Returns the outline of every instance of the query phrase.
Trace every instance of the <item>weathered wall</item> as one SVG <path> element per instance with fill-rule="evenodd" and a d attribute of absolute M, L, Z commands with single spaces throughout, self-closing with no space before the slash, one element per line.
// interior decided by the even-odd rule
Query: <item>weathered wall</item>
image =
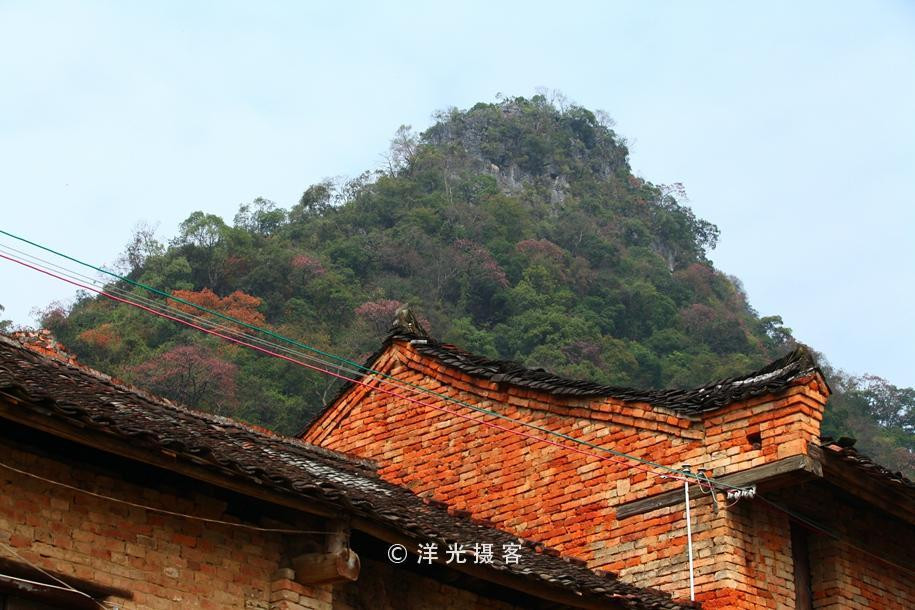
<path fill-rule="evenodd" d="M 818 515 L 818 520 L 827 524 L 834 536 L 812 531 L 809 535 L 814 609 L 845 609 L 858 610 L 869 608 L 896 610 L 915 608 L 915 575 L 912 571 L 915 566 L 915 529 L 888 515 L 873 511 L 862 510 L 859 503 L 842 501 L 841 492 L 834 490 L 834 495 L 819 494 L 815 500 L 826 514 Z M 814 512 L 815 506 L 805 507 L 806 512 Z"/>
<path fill-rule="evenodd" d="M 273 576 L 282 565 L 283 540 L 276 534 L 265 534 L 154 513 L 78 493 L 0 468 L 0 539 L 29 561 L 43 568 L 96 583 L 133 592 L 133 600 L 109 598 L 121 608 L 171 609 L 176 608 L 251 608 L 275 610 L 310 608 L 330 609 L 329 591 L 308 590 L 309 604 L 296 606 L 286 603 L 279 587 L 272 587 Z M 133 484 L 106 473 L 30 453 L 0 442 L 0 461 L 30 473 L 120 499 L 203 517 L 237 522 L 238 518 L 226 514 L 226 503 L 199 492 L 161 489 Z"/>
<path fill-rule="evenodd" d="M 181 609 L 346 610 L 383 608 L 373 602 L 380 593 L 390 608 L 428 608 L 508 610 L 514 607 L 377 561 L 364 561 L 359 581 L 345 586 L 303 586 L 293 581 L 294 573 L 288 566 L 290 551 L 311 543 L 320 547 L 325 543 L 320 537 L 264 533 L 155 513 L 73 491 L 0 467 L 0 541 L 39 567 L 104 587 L 112 587 L 132 592 L 132 598 L 111 597 L 107 599 L 122 609 Z M 9 439 L 7 424 L 0 422 L 0 461 L 19 470 L 118 499 L 190 515 L 233 522 L 265 515 L 255 502 L 227 500 L 208 491 L 210 487 L 173 475 L 137 477 L 137 472 L 149 474 L 149 469 L 133 470 L 114 458 L 105 464 L 105 457 L 70 444 L 59 454 Z M 269 527 L 321 529 L 320 522 L 310 524 L 277 522 Z M 1 558 L 22 562 L 0 546 Z M 81 458 L 93 455 L 88 463 Z"/>
<path fill-rule="evenodd" d="M 817 559 L 812 567 L 813 577 L 813 607 L 817 610 L 857 610 L 870 609 L 893 610 L 909 610 L 915 607 L 915 580 L 910 573 L 859 553 L 840 542 L 826 538 L 817 539 L 812 551 Z"/>
<path fill-rule="evenodd" d="M 525 537 L 545 543 L 594 567 L 614 571 L 633 584 L 657 587 L 683 598 L 689 593 L 683 504 L 617 521 L 614 506 L 681 485 L 624 458 L 597 459 L 566 448 L 523 437 L 361 387 L 354 387 L 307 432 L 304 439 L 325 447 L 376 461 L 383 477 Z M 817 437 L 826 391 L 814 376 L 777 396 L 766 396 L 734 404 L 701 417 L 688 418 L 645 404 L 622 403 L 613 399 L 571 399 L 473 378 L 414 352 L 406 342 L 396 342 L 373 367 L 399 379 L 517 419 L 673 467 L 686 463 L 719 476 L 806 452 L 807 443 Z M 788 530 L 764 515 L 752 518 L 724 509 L 715 515 L 708 495 L 696 502 L 694 516 L 697 590 L 709 607 L 777 607 L 772 600 L 793 597 Z M 448 410 L 542 437 L 540 433 L 404 387 L 395 391 Z M 756 536 L 764 536 L 772 548 L 755 552 Z"/>

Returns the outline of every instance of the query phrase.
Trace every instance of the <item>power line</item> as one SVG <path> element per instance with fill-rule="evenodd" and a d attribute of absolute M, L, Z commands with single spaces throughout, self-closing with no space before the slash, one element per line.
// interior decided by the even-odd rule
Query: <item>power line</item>
<path fill-rule="evenodd" d="M 323 351 L 279 334 L 269 329 L 263 328 L 235 318 L 220 312 L 167 293 L 161 290 L 120 275 L 101 267 L 96 266 L 4 230 L 0 229 L 0 233 L 17 240 L 28 244 L 76 263 L 166 298 L 171 299 L 186 305 L 216 316 L 224 320 L 238 324 L 296 346 L 374 373 L 379 373 L 355 362 L 334 354 Z"/>
<path fill-rule="evenodd" d="M 155 308 L 169 310 L 175 314 L 175 316 L 192 320 L 200 324 L 206 324 L 222 330 L 226 333 L 240 335 L 251 341 L 290 353 L 296 354 L 325 365 L 336 366 L 334 367 L 355 374 L 362 374 L 357 371 L 329 363 L 284 347 L 276 345 L 237 331 L 228 327 L 220 325 L 201 317 L 192 315 L 169 306 L 122 291 L 116 288 L 107 287 L 105 290 L 116 293 L 120 293 L 124 297 L 120 301 L 129 304 L 133 304 L 129 299 L 134 299 L 144 301 L 149 305 L 149 309 Z M 553 434 L 574 442 L 578 442 L 619 455 L 621 457 L 626 457 L 637 461 L 641 461 L 649 465 L 655 465 L 654 463 L 642 460 L 635 456 L 631 456 L 592 444 L 585 441 L 546 429 L 527 422 L 520 421 L 498 413 L 485 409 L 468 405 L 473 409 L 486 414 L 496 416 L 509 421 L 539 430 L 545 432 Z M 72 273 L 67 269 L 44 260 L 7 246 L 0 245 L 0 251 L 5 251 L 9 250 L 14 251 L 36 261 L 38 261 L 62 270 L 62 274 L 71 278 L 79 277 L 96 284 L 100 283 L 99 281 L 79 273 Z M 88 289 L 104 295 L 105 291 L 83 285 L 77 281 L 71 281 L 49 274 L 53 276 L 85 289 Z M 337 375 L 338 378 L 354 383 L 359 380 Z M 657 467 L 670 470 L 681 475 L 681 471 L 675 470 L 662 465 L 656 465 Z M 33 266 L 27 265 L 38 271 L 46 272 L 37 266 Z M 11 257 L 3 257 L 16 262 L 21 262 L 16 260 Z M 405 384 L 410 387 L 417 387 L 410 384 Z M 174 320 L 179 322 L 184 323 L 184 320 Z M 380 383 L 391 383 L 383 381 L 379 380 Z M 407 398 L 400 395 L 394 395 L 403 398 Z M 428 406 L 432 406 L 425 403 L 419 403 Z M 396 380 L 396 378 L 390 378 Z"/>
<path fill-rule="evenodd" d="M 909 573 L 915 575 L 915 571 L 910 567 L 904 566 L 891 561 L 867 549 L 852 543 L 845 537 L 833 531 L 811 519 L 763 496 L 757 495 L 756 497 L 772 508 L 787 515 L 809 529 L 822 533 L 837 541 L 847 545 L 851 548 L 871 557 L 876 559 L 885 564 Z"/>
<path fill-rule="evenodd" d="M 255 343 L 320 363 L 351 374 L 362 376 L 362 372 L 341 365 L 330 363 L 307 353 L 292 349 L 243 332 L 229 326 L 221 324 L 204 317 L 192 314 L 162 302 L 153 300 L 131 292 L 121 289 L 114 285 L 106 285 L 100 280 L 74 271 L 41 258 L 0 243 L 0 252 L 13 252 L 33 262 L 40 267 L 56 269 L 62 276 L 75 280 L 88 282 L 102 289 L 127 299 L 144 304 L 150 307 L 169 312 L 176 316 L 202 324 L 244 338 Z"/>
<path fill-rule="evenodd" d="M 50 573 L 21 555 L 17 551 L 7 544 L 0 542 L 0 545 L 13 555 L 47 577 L 61 584 L 66 590 L 86 598 L 90 600 L 102 608 L 106 607 L 104 603 L 98 600 L 86 593 L 77 589 L 66 582 Z M 52 585 L 47 585 L 44 583 L 36 583 L 42 586 L 50 586 L 57 588 Z"/>
<path fill-rule="evenodd" d="M 221 338 L 232 342 L 316 371 L 387 394 L 419 405 L 463 418 L 475 423 L 486 425 L 528 438 L 538 442 L 543 442 L 600 459 L 620 462 L 606 456 L 595 455 L 573 447 L 566 447 L 555 442 L 540 438 L 502 426 L 465 415 L 408 397 L 400 395 L 380 387 L 374 387 L 370 384 L 358 379 L 352 379 L 325 369 L 305 363 L 236 338 L 213 330 L 175 316 L 164 313 L 153 308 L 107 292 L 72 279 L 67 279 L 47 270 L 16 259 L 10 256 L 0 254 L 0 257 L 85 289 L 95 292 L 112 300 L 134 306 L 153 314 L 182 324 L 195 329 Z M 327 534 L 323 532 L 299 530 L 287 530 L 272 528 L 261 528 L 254 526 L 198 517 L 137 504 L 102 495 L 31 474 L 0 463 L 0 466 L 4 467 L 24 475 L 40 479 L 49 483 L 62 486 L 78 492 L 87 494 L 112 501 L 119 502 L 136 507 L 181 517 L 232 526 L 267 532 L 274 532 L 308 534 Z M 760 495 L 755 495 L 769 506 L 793 518 L 809 528 L 827 535 L 836 540 L 844 543 L 854 549 L 873 557 L 890 566 L 915 574 L 915 571 L 885 559 L 863 548 L 853 544 L 839 535 L 818 524 L 809 518 L 793 511 Z M 647 461 L 640 458 L 595 445 L 593 447 L 630 459 L 635 460 L 659 468 L 673 472 L 681 476 L 660 475 L 664 477 L 688 482 L 688 477 L 697 479 L 701 490 L 703 482 L 720 489 L 724 488 L 738 490 L 744 490 L 745 488 L 732 486 L 710 478 L 703 474 L 696 474 L 671 468 L 663 465 Z M 261 343 L 279 349 L 302 355 L 297 352 L 264 341 L 243 333 L 239 333 L 227 327 L 213 323 L 199 316 L 194 316 L 173 308 L 114 288 L 109 287 L 108 290 L 116 290 L 126 297 L 141 299 L 159 308 L 172 310 L 198 322 L 206 322 L 225 331 L 240 334 L 250 340 L 256 340 Z M 571 441 L 584 444 L 590 444 L 585 441 L 546 429 L 517 420 L 504 415 L 464 403 L 443 395 L 438 394 L 430 390 L 425 391 L 469 407 L 480 412 L 502 418 L 517 424 L 526 425 L 542 431 L 559 436 Z M 156 291 L 165 296 L 180 301 L 228 320 L 254 329 L 261 330 L 257 327 L 207 309 L 186 301 L 172 297 L 160 291 Z M 361 365 L 356 365 L 361 369 L 387 377 L 389 376 Z M 354 364 L 350 360 L 330 355 L 339 360 Z M 402 385 L 424 389 L 403 381 Z M 63 583 L 72 591 L 88 596 Z M 318 359 L 314 359 L 326 365 L 332 364 Z M 59 269 L 64 268 L 42 261 Z M 357 373 L 351 369 L 344 369 L 349 372 Z M 4 231 L 0 230 L 2 234 L 12 235 Z M 30 258 L 40 260 L 35 257 L 25 254 Z M 88 280 L 97 284 L 97 280 Z M 5 247 L 18 252 L 14 248 Z M 312 350 L 324 354 L 320 350 Z M 376 381 L 384 383 L 381 379 Z M 59 254 L 69 259 L 66 255 Z M 4 249 L 1 244 L 0 249 Z M 729 503 L 729 507 L 734 505 Z"/>
<path fill-rule="evenodd" d="M 100 272 L 144 289 L 226 320 L 263 333 L 286 342 L 351 365 L 368 373 L 382 377 L 399 385 L 420 393 L 426 393 L 484 414 L 511 422 L 531 429 L 600 451 L 682 476 L 705 482 L 710 479 L 697 474 L 687 472 L 593 443 L 528 422 L 521 421 L 492 410 L 470 404 L 464 401 L 406 381 L 400 380 L 392 376 L 336 355 L 317 349 L 295 340 L 224 314 L 127 278 L 75 258 L 0 229 L 0 233 Z M 299 352 L 291 352 L 286 348 L 270 343 L 265 343 L 255 337 L 242 333 L 248 340 L 303 357 L 315 360 Z M 716 486 L 732 489 L 743 489 L 715 481 Z M 323 365 L 343 369 L 338 365 L 332 365 L 328 362 L 317 359 Z M 338 377 L 352 383 L 357 380 L 337 375 Z M 103 294 L 105 293 L 92 288 L 80 286 Z M 202 319 L 191 315 L 192 319 Z M 222 327 L 228 332 L 236 332 Z M 356 373 L 350 369 L 346 372 Z M 431 407 L 427 403 L 419 403 Z M 134 294 L 131 298 L 138 298 Z M 11 258 L 15 262 L 20 262 Z"/>
<path fill-rule="evenodd" d="M 19 474 L 76 492 L 112 502 L 117 503 L 144 510 L 192 520 L 266 533 L 275 533 L 305 535 L 326 535 L 334 533 L 329 531 L 318 531 L 282 528 L 269 528 L 191 515 L 132 502 L 101 494 L 47 478 L 14 467 L 4 463 L 0 462 L 0 467 Z"/>
<path fill-rule="evenodd" d="M 133 306 L 158 316 L 229 341 L 333 377 L 347 381 L 429 408 L 480 424 L 496 428 L 517 435 L 603 460 L 624 463 L 612 456 L 605 456 L 593 454 L 576 447 L 569 447 L 553 441 L 480 419 L 415 399 L 372 384 L 359 379 L 351 379 L 342 375 L 270 350 L 197 324 L 112 294 L 94 287 L 61 276 L 53 272 L 1 253 L 2 258 L 87 290 L 94 292 L 115 301 Z M 665 476 L 672 479 L 685 480 L 684 472 L 662 465 L 652 465 L 677 474 Z M 624 458 L 644 462 L 641 458 L 624 454 Z M 732 486 L 712 480 L 717 485 L 733 488 Z M 648 469 L 633 465 L 632 467 L 656 474 Z M 514 423 L 524 424 L 510 418 Z M 703 482 L 710 480 L 702 478 Z"/>

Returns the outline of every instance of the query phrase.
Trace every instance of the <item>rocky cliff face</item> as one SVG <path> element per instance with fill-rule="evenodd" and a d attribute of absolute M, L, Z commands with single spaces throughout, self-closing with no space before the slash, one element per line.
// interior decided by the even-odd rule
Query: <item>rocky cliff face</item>
<path fill-rule="evenodd" d="M 629 172 L 628 151 L 613 131 L 601 124 L 592 112 L 575 107 L 564 113 L 557 113 L 541 95 L 530 99 L 514 99 L 498 104 L 479 104 L 466 112 L 451 111 L 440 116 L 440 122 L 425 132 L 422 137 L 424 142 L 448 153 L 455 162 L 454 167 L 494 176 L 501 191 L 509 195 L 516 195 L 531 186 L 544 190 L 551 204 L 559 207 L 570 193 L 572 183 L 582 178 L 608 180 L 611 176 Z"/>

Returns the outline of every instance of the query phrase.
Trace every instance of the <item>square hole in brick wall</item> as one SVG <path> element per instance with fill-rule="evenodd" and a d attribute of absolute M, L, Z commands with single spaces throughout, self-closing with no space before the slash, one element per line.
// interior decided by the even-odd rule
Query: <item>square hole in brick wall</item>
<path fill-rule="evenodd" d="M 750 445 L 752 449 L 761 449 L 762 445 L 761 432 L 752 432 L 747 435 L 747 440 Z"/>

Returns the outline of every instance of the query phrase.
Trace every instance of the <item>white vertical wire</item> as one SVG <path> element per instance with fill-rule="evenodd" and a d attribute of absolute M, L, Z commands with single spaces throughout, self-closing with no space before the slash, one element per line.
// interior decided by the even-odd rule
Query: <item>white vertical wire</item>
<path fill-rule="evenodd" d="M 693 552 L 692 546 L 691 531 L 690 500 L 689 492 L 689 480 L 684 481 L 685 501 L 685 510 L 687 533 L 688 552 L 689 572 L 690 600 L 695 602 L 694 579 Z"/>

